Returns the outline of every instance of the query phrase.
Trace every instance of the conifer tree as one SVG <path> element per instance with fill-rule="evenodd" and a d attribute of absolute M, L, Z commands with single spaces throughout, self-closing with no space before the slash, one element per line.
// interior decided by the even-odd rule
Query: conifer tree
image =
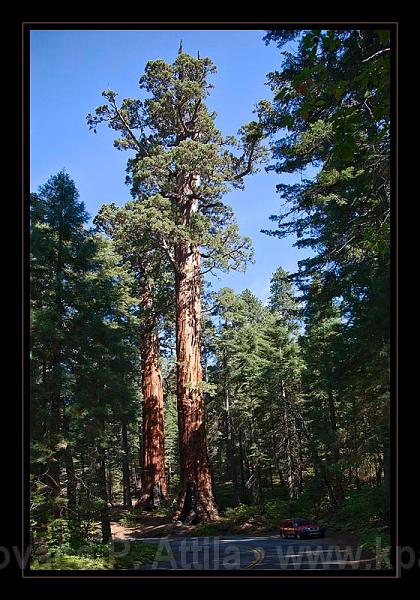
<path fill-rule="evenodd" d="M 355 423 L 364 420 L 356 407 L 369 404 L 378 424 L 373 437 L 382 447 L 383 464 L 387 479 L 385 505 L 389 506 L 389 396 L 390 288 L 391 160 L 391 49 L 390 29 L 323 30 L 269 30 L 264 40 L 278 44 L 284 58 L 280 69 L 267 75 L 273 94 L 273 103 L 263 101 L 260 107 L 267 132 L 274 135 L 272 147 L 274 163 L 269 167 L 279 173 L 301 173 L 300 182 L 289 184 L 280 181 L 277 188 L 286 204 L 281 214 L 271 216 L 279 228 L 265 232 L 280 237 L 295 233 L 298 248 L 312 248 L 312 255 L 300 261 L 296 279 L 302 291 L 311 298 L 314 277 L 317 285 L 316 306 L 327 313 L 335 306 L 343 323 L 339 333 L 342 349 L 335 354 L 337 386 L 340 371 L 340 397 L 353 407 L 352 428 L 354 432 L 359 430 Z M 283 49 L 286 42 L 292 42 L 293 49 Z M 281 138 L 276 135 L 281 129 L 284 133 Z"/>
<path fill-rule="evenodd" d="M 239 268 L 249 250 L 249 241 L 239 237 L 231 209 L 222 203 L 222 197 L 230 185 L 242 187 L 245 175 L 253 172 L 264 153 L 261 143 L 263 131 L 259 122 L 253 121 L 241 129 L 239 143 L 232 137 L 224 138 L 214 125 L 215 113 L 210 113 L 205 103 L 211 86 L 206 79 L 216 71 L 209 58 L 194 58 L 180 50 L 177 59 L 171 65 L 159 60 L 148 62 L 139 84 L 150 96 L 143 100 L 124 99 L 119 107 L 116 92 L 109 90 L 102 92 L 108 103 L 97 108 L 95 114 L 87 117 L 89 127 L 94 128 L 103 121 L 121 134 L 114 144 L 118 149 L 128 149 L 134 152 L 127 165 L 127 181 L 144 214 L 144 223 L 162 246 L 175 273 L 177 364 L 177 389 L 181 476 L 178 512 L 174 517 L 186 522 L 218 518 L 217 507 L 213 496 L 205 430 L 201 354 L 201 277 L 204 272 L 217 268 Z"/>
<path fill-rule="evenodd" d="M 108 506 L 110 501 L 107 474 L 110 458 L 116 438 L 122 445 L 121 468 L 123 475 L 123 487 L 127 505 L 131 494 L 127 468 L 129 441 L 125 442 L 121 424 L 127 424 L 136 416 L 138 389 L 135 374 L 138 370 L 138 337 L 136 333 L 138 326 L 134 312 L 137 300 L 133 295 L 133 278 L 120 257 L 116 252 L 111 241 L 101 235 L 91 235 L 94 251 L 87 273 L 78 289 L 77 300 L 74 305 L 76 313 L 73 319 L 71 333 L 74 351 L 72 369 L 74 381 L 73 390 L 67 411 L 74 427 L 79 430 L 78 441 L 91 456 L 91 497 L 96 500 L 86 508 L 90 519 L 99 517 L 101 522 L 103 543 L 111 539 L 110 520 Z M 116 425 L 118 434 L 114 433 Z M 76 442 L 75 450 L 79 448 Z"/>
<path fill-rule="evenodd" d="M 164 435 L 164 404 L 159 335 L 159 321 L 170 312 L 170 307 L 173 303 L 173 286 L 165 254 L 138 218 L 138 203 L 132 202 L 119 209 L 114 205 L 103 205 L 95 219 L 95 224 L 113 240 L 115 247 L 129 266 L 135 285 L 133 292 L 138 298 L 141 355 L 142 359 L 142 377 L 143 407 L 141 487 L 138 505 L 147 508 L 157 508 L 166 495 L 166 486 Z"/>
<path fill-rule="evenodd" d="M 79 201 L 79 196 L 74 182 L 64 170 L 49 178 L 31 198 L 30 214 L 31 268 L 31 404 L 33 409 L 31 422 L 34 459 L 38 453 L 38 466 L 47 465 L 41 477 L 49 489 L 55 515 L 60 515 L 60 506 L 57 502 L 61 493 L 60 469 L 62 457 L 63 410 L 66 392 L 70 383 L 68 366 L 71 358 L 71 340 L 69 336 L 69 324 L 72 318 L 71 301 L 79 275 L 86 267 L 90 249 L 83 227 L 87 217 L 83 203 Z"/>
<path fill-rule="evenodd" d="M 130 295 L 131 277 L 118 254 L 114 252 L 110 241 L 87 230 L 84 226 L 87 216 L 73 180 L 63 171 L 48 180 L 31 199 L 31 469 L 39 489 L 48 488 L 52 516 L 66 518 L 73 548 L 83 542 L 80 529 L 83 519 L 101 520 L 104 540 L 110 540 L 106 473 L 107 451 L 113 427 L 124 419 L 130 421 L 137 398 L 136 386 L 131 375 L 136 371 L 135 317 L 133 312 L 136 302 Z M 80 462 L 85 463 L 89 473 L 80 472 Z M 91 501 L 85 503 L 88 494 Z"/>

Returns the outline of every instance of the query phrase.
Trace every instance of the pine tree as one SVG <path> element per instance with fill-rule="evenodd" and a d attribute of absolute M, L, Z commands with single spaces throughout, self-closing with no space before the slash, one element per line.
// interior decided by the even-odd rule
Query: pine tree
<path fill-rule="evenodd" d="M 122 447 L 122 459 L 123 485 L 127 504 L 130 497 L 130 485 L 127 475 L 127 450 L 130 442 L 124 440 L 126 433 L 121 426 L 130 422 L 136 415 L 138 392 L 135 374 L 139 368 L 137 324 L 134 312 L 137 301 L 132 295 L 133 280 L 120 255 L 116 253 L 111 241 L 99 235 L 91 237 L 95 250 L 88 272 L 78 290 L 76 311 L 71 332 L 74 349 L 74 362 L 72 366 L 74 381 L 73 393 L 68 408 L 68 414 L 74 416 L 76 430 L 83 424 L 83 430 L 79 434 L 79 442 L 85 454 L 91 453 L 91 494 L 96 502 L 87 506 L 88 518 L 100 517 L 103 542 L 109 542 L 111 535 L 108 506 L 110 499 L 108 491 L 107 468 L 116 439 L 120 439 Z"/>
<path fill-rule="evenodd" d="M 339 308 L 341 349 L 334 350 L 336 385 L 340 385 L 340 398 L 350 406 L 353 417 L 348 418 L 354 433 L 364 421 L 358 407 L 368 404 L 380 424 L 370 436 L 381 445 L 387 482 L 386 495 L 389 489 L 389 430 L 390 244 L 390 164 L 391 47 L 389 30 L 269 30 L 265 39 L 283 48 L 285 43 L 293 40 L 295 51 L 283 51 L 284 60 L 279 70 L 268 75 L 274 102 L 262 102 L 259 109 L 267 131 L 275 136 L 280 129 L 286 134 L 273 140 L 272 150 L 275 163 L 269 167 L 279 173 L 301 173 L 301 182 L 290 185 L 280 182 L 277 188 L 286 204 L 282 214 L 271 216 L 279 228 L 265 232 L 280 237 L 295 233 L 298 248 L 312 248 L 313 254 L 300 262 L 296 279 L 302 291 L 310 298 L 314 277 L 317 283 L 316 303 L 321 312 Z M 385 505 L 389 505 L 389 495 L 385 496 Z M 329 395 L 338 395 L 338 388 Z"/>
<path fill-rule="evenodd" d="M 59 498 L 61 493 L 60 470 L 62 461 L 63 412 L 65 397 L 69 384 L 68 364 L 71 358 L 71 341 L 69 335 L 69 326 L 72 316 L 71 299 L 80 273 L 85 268 L 89 247 L 83 227 L 87 217 L 83 203 L 78 200 L 78 192 L 73 181 L 64 170 L 52 177 L 31 196 L 31 291 L 31 386 L 33 461 L 43 471 L 37 473 L 49 488 L 54 514 L 58 516 L 60 512 Z"/>
<path fill-rule="evenodd" d="M 280 266 L 273 275 L 271 280 L 269 304 L 270 313 L 267 317 L 265 333 L 270 343 L 271 352 L 269 358 L 265 378 L 273 401 L 271 405 L 272 422 L 279 423 L 276 436 L 273 424 L 271 425 L 273 438 L 277 438 L 279 454 L 279 462 L 277 466 L 282 472 L 282 479 L 286 474 L 287 488 L 289 500 L 297 498 L 303 489 L 303 463 L 304 445 L 302 428 L 301 401 L 301 378 L 304 371 L 304 365 L 298 343 L 298 335 L 300 331 L 301 307 L 297 299 L 289 274 Z"/>

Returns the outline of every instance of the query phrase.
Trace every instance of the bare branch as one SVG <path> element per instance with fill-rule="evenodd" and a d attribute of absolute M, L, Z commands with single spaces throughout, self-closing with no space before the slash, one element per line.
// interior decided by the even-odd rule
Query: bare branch
<path fill-rule="evenodd" d="M 159 235 L 157 232 L 153 232 L 159 239 L 163 249 L 172 267 L 177 274 L 181 273 L 180 272 L 177 265 L 173 255 L 167 241 L 164 236 Z"/>
<path fill-rule="evenodd" d="M 377 52 L 366 59 L 362 60 L 363 63 L 367 62 L 379 55 L 385 52 L 390 51 L 390 48 L 386 48 Z"/>

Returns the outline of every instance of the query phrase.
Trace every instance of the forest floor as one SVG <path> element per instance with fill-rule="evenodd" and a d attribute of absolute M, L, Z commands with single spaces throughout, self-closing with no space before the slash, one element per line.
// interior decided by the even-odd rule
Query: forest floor
<path fill-rule="evenodd" d="M 179 526 L 169 521 L 167 516 L 160 516 L 149 513 L 143 512 L 141 518 L 137 523 L 130 525 L 125 525 L 117 521 L 112 521 L 111 524 L 112 537 L 115 539 L 133 538 L 162 537 L 176 535 L 183 535 L 193 526 Z"/>
<path fill-rule="evenodd" d="M 243 523 L 239 525 L 233 525 L 222 517 L 219 521 L 208 524 L 204 531 L 202 525 L 182 525 L 169 521 L 167 516 L 159 516 L 152 513 L 143 512 L 140 520 L 134 524 L 126 525 L 116 521 L 111 522 L 112 536 L 114 540 L 157 538 L 171 538 L 200 536 L 210 537 L 226 535 L 261 537 L 279 535 L 276 528 L 267 528 L 265 524 L 251 523 Z M 329 531 L 328 536 L 332 543 L 342 545 L 358 546 L 360 541 L 358 536 L 353 533 Z"/>

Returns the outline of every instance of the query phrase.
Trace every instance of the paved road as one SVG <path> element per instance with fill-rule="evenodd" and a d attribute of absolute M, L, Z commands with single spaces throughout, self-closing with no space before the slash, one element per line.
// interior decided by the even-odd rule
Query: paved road
<path fill-rule="evenodd" d="M 186 570 L 292 570 L 367 569 L 375 569 L 375 561 L 364 554 L 360 548 L 338 544 L 336 539 L 331 538 L 302 540 L 284 540 L 276 535 L 264 537 L 223 536 L 217 537 L 157 538 L 131 539 L 137 543 L 147 542 L 156 544 L 156 557 L 153 563 L 141 566 L 141 569 Z M 130 541 L 129 537 L 124 541 Z"/>

